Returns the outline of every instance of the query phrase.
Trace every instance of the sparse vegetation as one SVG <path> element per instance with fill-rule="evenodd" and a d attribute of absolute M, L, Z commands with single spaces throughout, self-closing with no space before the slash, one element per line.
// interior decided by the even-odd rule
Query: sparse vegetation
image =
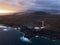
<path fill-rule="evenodd" d="M 47 25 L 51 26 L 46 29 L 48 32 L 48 33 L 51 32 L 51 31 L 57 33 L 55 32 L 59 32 L 60 34 L 60 15 L 58 14 L 51 14 L 44 12 L 34 12 L 32 13 L 28 13 L 20 15 L 16 14 L 3 16 L 0 16 L 0 24 L 2 24 L 14 27 L 15 26 L 21 26 L 23 25 L 30 26 L 28 25 L 33 26 L 40 26 L 42 24 L 40 23 L 42 20 L 46 23 L 44 24 Z"/>

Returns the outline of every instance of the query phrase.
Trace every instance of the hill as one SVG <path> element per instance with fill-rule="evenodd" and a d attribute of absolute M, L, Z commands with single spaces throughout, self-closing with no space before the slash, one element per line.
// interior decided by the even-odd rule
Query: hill
<path fill-rule="evenodd" d="M 11 15 L 1 16 L 0 17 L 0 24 L 3 24 L 11 26 L 15 25 L 16 26 L 26 25 L 29 26 L 29 25 L 32 26 L 40 26 L 41 24 L 40 25 L 41 21 L 44 21 L 45 23 L 45 25 L 49 25 L 50 26 L 49 30 L 53 30 L 51 29 L 56 30 L 60 30 L 60 15 L 53 14 L 45 13 L 47 12 L 43 12 L 39 11 L 41 12 L 38 11 L 37 12 L 29 13 L 25 13 L 21 14 L 19 13 Z"/>

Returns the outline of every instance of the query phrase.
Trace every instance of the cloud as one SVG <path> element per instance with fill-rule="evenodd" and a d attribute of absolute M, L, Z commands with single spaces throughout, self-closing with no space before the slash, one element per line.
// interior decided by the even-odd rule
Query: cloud
<path fill-rule="evenodd" d="M 35 5 L 35 3 L 33 3 L 37 0 L 1 0 L 3 1 L 0 0 L 0 2 L 5 4 L 8 5 L 14 6 L 18 7 L 18 10 L 25 10 L 29 9 Z"/>
<path fill-rule="evenodd" d="M 60 0 L 36 0 L 35 4 L 36 5 L 32 8 L 37 10 L 38 9 L 53 9 L 60 10 Z"/>
<path fill-rule="evenodd" d="M 60 0 L 0 0 L 1 4 L 2 3 L 8 4 L 12 6 L 17 6 L 19 11 L 21 10 L 25 11 L 23 10 L 43 10 L 44 9 L 49 10 L 53 9 L 56 10 L 60 10 Z"/>
<path fill-rule="evenodd" d="M 20 4 L 23 5 L 24 8 L 26 8 L 26 9 L 31 9 L 31 10 L 43 10 L 43 9 L 46 9 L 46 10 L 52 10 L 53 9 L 53 10 L 60 10 L 60 0 L 19 0 L 19 1 L 17 1 L 19 3 L 20 6 Z M 20 2 L 20 3 L 19 3 Z"/>

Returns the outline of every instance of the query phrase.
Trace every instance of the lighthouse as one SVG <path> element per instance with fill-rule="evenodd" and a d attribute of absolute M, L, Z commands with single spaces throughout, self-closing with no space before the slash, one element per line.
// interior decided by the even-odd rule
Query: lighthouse
<path fill-rule="evenodd" d="M 42 23 L 41 28 L 42 29 L 46 28 L 45 27 L 44 21 L 40 22 Z"/>

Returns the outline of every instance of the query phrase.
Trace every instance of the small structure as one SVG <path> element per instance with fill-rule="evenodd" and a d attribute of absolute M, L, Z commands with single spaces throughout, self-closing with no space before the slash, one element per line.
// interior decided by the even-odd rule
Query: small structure
<path fill-rule="evenodd" d="M 44 29 L 45 27 L 44 21 L 42 21 L 42 24 L 41 29 Z"/>

